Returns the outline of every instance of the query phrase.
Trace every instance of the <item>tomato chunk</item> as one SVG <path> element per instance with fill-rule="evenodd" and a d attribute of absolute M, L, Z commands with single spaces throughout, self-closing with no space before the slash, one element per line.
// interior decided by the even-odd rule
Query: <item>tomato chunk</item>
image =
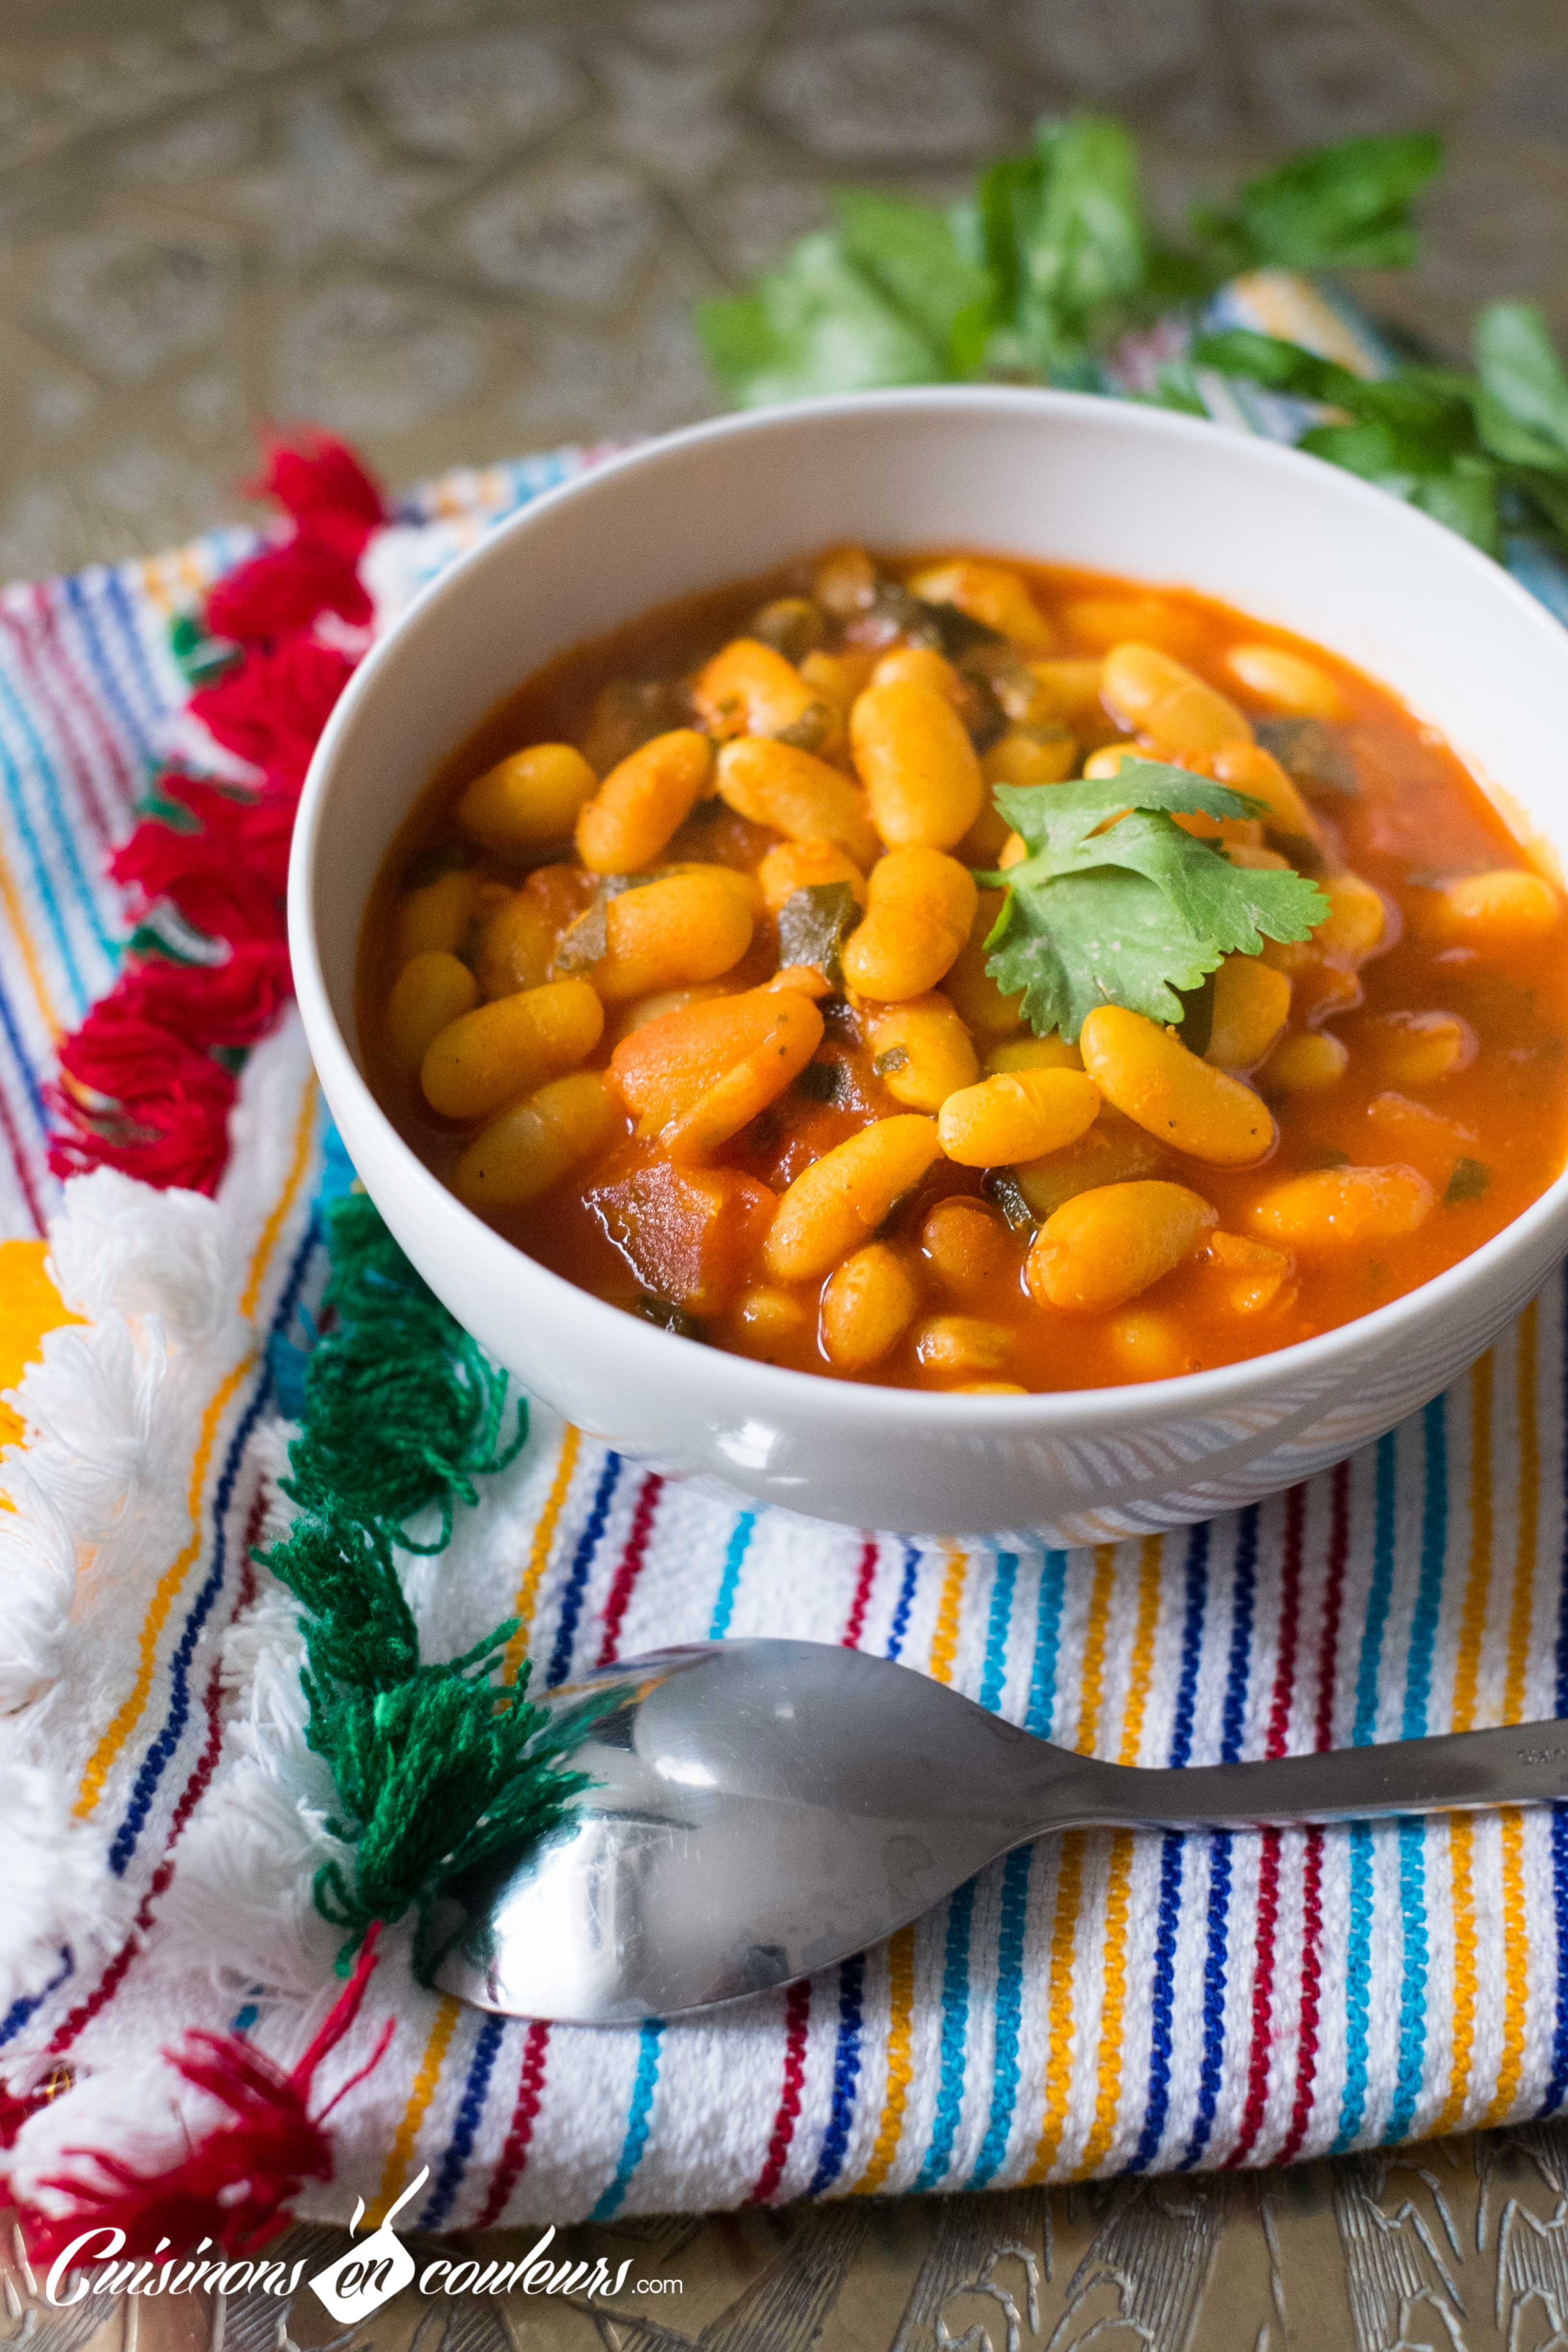
<path fill-rule="evenodd" d="M 648 1293 L 705 1317 L 728 1306 L 754 1267 L 778 1202 L 768 1187 L 733 1170 L 688 1168 L 659 1160 L 592 1187 L 586 1197 L 603 1230 Z"/>

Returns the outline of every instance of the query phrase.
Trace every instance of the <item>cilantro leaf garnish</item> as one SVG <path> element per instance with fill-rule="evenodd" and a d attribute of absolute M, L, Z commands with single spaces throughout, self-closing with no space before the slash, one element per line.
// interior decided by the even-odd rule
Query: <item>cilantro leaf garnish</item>
<path fill-rule="evenodd" d="M 1234 866 L 1215 845 L 1197 839 L 1173 822 L 1176 814 L 1201 813 L 1217 819 L 1260 815 L 1261 804 L 1250 797 L 1163 762 L 1126 761 L 1114 777 L 1034 787 L 996 787 L 995 805 L 1027 845 L 1028 857 L 1005 871 L 979 875 L 979 881 L 1005 887 L 1007 898 L 988 939 L 988 972 L 1005 995 L 1022 993 L 1024 1014 L 1039 1034 L 1058 1029 L 1070 1043 L 1094 1007 L 1113 1003 L 1170 1025 L 1183 1020 L 1182 992 L 1196 990 L 1228 953 L 1257 954 L 1267 939 L 1301 940 L 1329 914 L 1328 901 L 1312 883 L 1292 870 Z"/>

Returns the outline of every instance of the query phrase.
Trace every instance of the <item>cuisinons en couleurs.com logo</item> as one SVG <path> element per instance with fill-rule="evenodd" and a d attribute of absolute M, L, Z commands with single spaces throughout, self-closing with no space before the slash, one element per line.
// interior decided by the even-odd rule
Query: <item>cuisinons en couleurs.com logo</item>
<path fill-rule="evenodd" d="M 307 2281 L 305 2260 L 203 2258 L 213 2241 L 205 2238 L 194 2255 L 175 2256 L 163 2240 L 153 2256 L 123 2259 L 124 2231 L 100 2225 L 74 2239 L 55 2260 L 45 2284 L 45 2300 L 56 2308 L 72 2305 L 90 2295 L 158 2296 L 201 2293 L 261 2293 L 289 2298 L 306 2284 L 334 2319 L 347 2326 L 373 2315 L 417 2278 L 419 2292 L 427 2296 L 476 2293 L 571 2294 L 585 2297 L 621 2293 L 632 2265 L 629 2258 L 614 2269 L 601 2257 L 574 2262 L 549 2258 L 556 2230 L 549 2227 L 526 2253 L 513 2262 L 436 2258 L 419 2267 L 395 2231 L 396 2217 L 417 2195 L 428 2178 L 427 2166 L 408 2184 L 374 2231 Z M 679 2293 L 681 2281 L 664 2279 L 637 2282 L 639 2291 Z M 365 2214 L 363 2198 L 357 2202 L 350 2231 L 357 2231 Z"/>

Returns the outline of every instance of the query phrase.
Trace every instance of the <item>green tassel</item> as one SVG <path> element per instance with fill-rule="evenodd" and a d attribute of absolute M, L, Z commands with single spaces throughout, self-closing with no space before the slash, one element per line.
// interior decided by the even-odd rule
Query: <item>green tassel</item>
<path fill-rule="evenodd" d="M 439 1552 L 450 1539 L 454 1500 L 476 1501 L 473 1478 L 505 1468 L 527 1436 L 526 1406 L 520 1401 L 515 1432 L 507 1444 L 500 1444 L 508 1383 L 505 1372 L 493 1367 L 408 1264 L 366 1195 L 351 1192 L 327 1213 L 332 1271 L 322 1302 L 323 1315 L 336 1315 L 340 1326 L 318 1345 L 308 1366 L 302 1435 L 290 1449 L 291 1475 L 284 1490 L 304 1508 L 333 1499 L 356 1517 L 392 1527 L 405 1549 Z M 441 1531 L 432 1543 L 416 1543 L 405 1532 L 408 1520 L 433 1505 L 441 1508 Z"/>
<path fill-rule="evenodd" d="M 321 1313 L 336 1324 L 317 1344 L 306 1373 L 304 1411 L 284 1487 L 299 1507 L 294 1525 L 266 1562 L 301 1604 L 309 1743 L 333 1772 L 342 1810 L 330 1827 L 354 1848 L 352 1867 L 333 1860 L 317 1873 L 314 1900 L 324 1916 L 350 1932 L 337 1964 L 343 1974 L 372 1922 L 416 1916 L 416 1965 L 426 1978 L 438 1959 L 432 1910 L 445 1883 L 497 1853 L 545 1836 L 562 1819 L 584 1779 L 560 1767 L 600 1708 L 595 1701 L 551 1718 L 527 1700 L 528 1664 L 510 1688 L 492 1679 L 516 1621 L 499 1626 L 462 1657 L 435 1664 L 420 1663 L 416 1626 L 401 1588 L 394 1551 L 438 1552 L 449 1539 L 456 1502 L 476 1500 L 475 1478 L 505 1467 L 523 1444 L 528 1422 L 521 1400 L 512 1435 L 502 1444 L 508 1383 L 408 1265 L 366 1195 L 348 1194 L 327 1212 L 331 1268 Z M 407 1522 L 434 1507 L 442 1512 L 438 1539 L 416 1543 Z"/>
<path fill-rule="evenodd" d="M 555 1726 L 526 1698 L 526 1675 L 511 1689 L 497 1688 L 488 1675 L 512 1628 L 501 1627 L 466 1659 L 427 1669 L 396 1688 L 376 1693 L 348 1687 L 327 1695 L 312 1689 L 311 1741 L 329 1761 L 356 1832 L 353 1882 L 332 1862 L 317 1873 L 316 1899 L 325 1916 L 352 1932 L 338 1963 L 343 1972 L 373 1919 L 396 1920 L 412 1907 L 417 1914 L 416 1961 L 426 1977 L 440 1957 L 429 1922 L 442 1885 L 504 1848 L 515 1850 L 547 1834 L 562 1819 L 585 1777 L 553 1769 L 585 1727 L 581 1717 Z"/>
<path fill-rule="evenodd" d="M 267 1564 L 301 1603 L 310 1673 L 321 1688 L 330 1690 L 338 1685 L 372 1690 L 410 1679 L 419 1669 L 417 1632 L 396 1574 L 389 1534 L 376 1523 L 361 1521 L 336 1497 L 328 1497 L 297 1517 L 286 1539 L 272 1550 Z"/>

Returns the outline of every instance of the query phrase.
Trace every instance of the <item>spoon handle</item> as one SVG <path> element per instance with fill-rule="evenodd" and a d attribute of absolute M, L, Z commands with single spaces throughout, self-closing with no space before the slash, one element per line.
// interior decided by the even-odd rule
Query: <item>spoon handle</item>
<path fill-rule="evenodd" d="M 1281 1759 L 1178 1770 L 1103 1765 L 1082 1790 L 1092 1808 L 1080 1817 L 1100 1825 L 1215 1828 L 1309 1825 L 1394 1815 L 1416 1815 L 1492 1807 L 1568 1802 L 1568 1721 L 1551 1721 Z"/>

